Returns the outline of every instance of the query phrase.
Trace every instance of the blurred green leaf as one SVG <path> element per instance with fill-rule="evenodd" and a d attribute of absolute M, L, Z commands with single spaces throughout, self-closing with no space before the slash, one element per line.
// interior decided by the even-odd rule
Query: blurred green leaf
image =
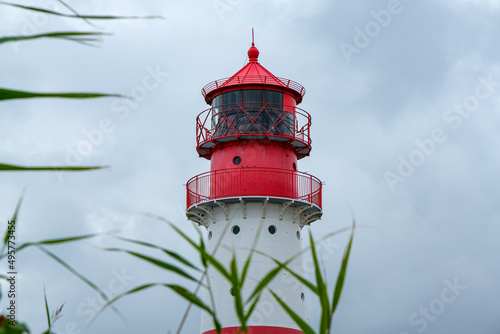
<path fill-rule="evenodd" d="M 93 93 L 42 93 L 23 91 L 13 90 L 0 88 L 0 100 L 22 99 L 33 98 L 58 98 L 81 99 L 95 98 L 106 97 L 126 97 L 121 95 L 115 94 Z M 1 38 L 0 41 L 1 44 Z"/>
<path fill-rule="evenodd" d="M 19 334 L 30 333 L 30 331 L 26 324 L 17 322 L 18 321 L 13 321 L 13 324 L 11 324 L 11 320 L 2 316 L 0 316 L 0 334 Z"/>
<path fill-rule="evenodd" d="M 64 4 L 67 8 L 71 10 L 74 14 L 67 14 L 47 9 L 37 7 L 27 6 L 1 1 L 0 0 L 0 4 L 6 5 L 23 9 L 33 11 L 69 18 L 90 19 L 103 19 L 107 20 L 124 19 L 155 19 L 164 18 L 161 16 L 122 16 L 100 15 L 80 15 L 65 3 L 61 1 L 58 1 Z"/>
<path fill-rule="evenodd" d="M 347 270 L 348 261 L 350 256 L 350 252 L 353 240 L 355 227 L 356 225 L 355 220 L 353 220 L 353 226 L 351 234 L 348 245 L 343 256 L 341 268 L 338 275 L 336 284 L 333 296 L 332 305 L 332 309 L 331 314 L 333 315 L 339 302 Z"/>
<path fill-rule="evenodd" d="M 12 42 L 17 42 L 45 38 L 58 39 L 75 42 L 86 45 L 91 46 L 93 43 L 101 41 L 100 37 L 109 34 L 100 32 L 82 32 L 70 31 L 68 32 L 54 32 L 38 34 L 30 35 L 20 35 L 8 36 L 0 37 L 0 44 Z"/>
<path fill-rule="evenodd" d="M 199 298 L 194 294 L 189 291 L 183 287 L 178 285 L 172 284 L 166 284 L 166 286 L 191 303 L 203 309 L 212 315 L 215 327 L 218 329 L 217 332 L 220 332 L 221 325 L 214 311 Z"/>
<path fill-rule="evenodd" d="M 142 254 L 132 251 L 124 249 L 118 248 L 106 248 L 103 250 L 107 251 L 120 252 L 124 252 L 153 264 L 159 267 L 175 273 L 189 280 L 197 282 L 199 281 L 182 269 L 174 265 L 158 259 Z"/>
<path fill-rule="evenodd" d="M 115 237 L 116 239 L 131 243 L 132 243 L 144 246 L 151 248 L 160 250 L 162 251 L 173 258 L 189 267 L 198 271 L 201 271 L 201 269 L 197 267 L 191 262 L 184 257 L 177 253 L 173 251 L 169 250 L 157 245 L 145 242 L 127 238 L 121 237 Z"/>
<path fill-rule="evenodd" d="M 24 198 L 24 195 L 26 191 L 24 188 L 18 200 L 12 219 L 10 220 L 11 224 L 8 227 L 4 235 L 2 248 L 0 252 L 0 258 L 3 257 L 3 253 L 7 244 L 9 238 L 13 229 L 15 229 L 16 224 L 18 215 Z"/>
<path fill-rule="evenodd" d="M 48 330 L 46 331 L 50 332 L 50 328 L 52 327 L 51 323 L 50 314 L 49 308 L 46 296 L 45 287 L 44 290 L 44 300 L 45 304 L 46 314 L 48 325 Z"/>
<path fill-rule="evenodd" d="M 271 292 L 271 293 L 278 302 L 283 308 L 290 316 L 305 334 L 315 334 L 314 330 L 296 313 L 285 303 L 272 291 Z"/>
<path fill-rule="evenodd" d="M 102 236 L 106 233 L 94 233 L 92 234 L 83 235 L 77 236 L 60 238 L 43 240 L 42 241 L 30 242 L 24 243 L 19 245 L 16 250 L 18 252 L 23 249 L 29 247 L 34 246 L 49 245 L 66 243 L 76 241 L 88 239 L 96 237 Z M 0 259 L 4 256 L 0 257 L 0 258 Z"/>

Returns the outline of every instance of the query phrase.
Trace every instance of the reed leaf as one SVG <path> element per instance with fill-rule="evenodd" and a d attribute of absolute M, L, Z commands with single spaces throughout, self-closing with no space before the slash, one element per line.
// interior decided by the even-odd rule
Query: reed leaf
<path fill-rule="evenodd" d="M 347 248 L 346 249 L 343 256 L 341 268 L 338 275 L 332 301 L 332 307 L 331 314 L 333 315 L 339 302 L 344 283 L 347 269 L 348 262 L 350 255 L 351 248 L 353 240 L 355 227 L 356 225 L 355 220 L 353 220 L 353 226 L 352 231 Z"/>
<path fill-rule="evenodd" d="M 50 239 L 34 242 L 27 242 L 22 244 L 17 248 L 17 252 L 25 248 L 33 246 L 50 245 L 66 243 L 70 242 L 83 240 L 101 236 L 105 234 L 103 233 L 95 233 L 91 234 L 77 236 L 60 238 L 54 239 Z"/>
<path fill-rule="evenodd" d="M 315 334 L 314 330 L 296 313 L 285 303 L 272 291 L 271 292 L 271 293 L 278 302 L 289 315 L 305 334 Z"/>
<path fill-rule="evenodd" d="M 191 262 L 176 252 L 169 250 L 157 245 L 145 242 L 127 238 L 121 237 L 115 237 L 116 239 L 121 240 L 127 242 L 136 244 L 151 248 L 160 250 L 166 254 L 187 266 L 198 271 L 202 270 L 196 266 Z"/>
<path fill-rule="evenodd" d="M 22 192 L 17 202 L 15 210 L 11 219 L 12 227 L 12 229 L 10 225 L 7 229 L 4 235 L 2 248 L 0 252 L 0 260 L 4 255 L 4 251 L 13 228 L 15 229 L 16 224 L 18 215 L 23 201 L 25 192 L 26 192 L 26 187 Z"/>
<path fill-rule="evenodd" d="M 51 32 L 38 34 L 26 35 L 17 35 L 0 37 L 0 44 L 12 42 L 18 42 L 30 40 L 34 40 L 43 38 L 58 39 L 62 40 L 75 42 L 86 45 L 92 46 L 97 42 L 101 41 L 101 37 L 110 34 L 99 32 L 88 32 L 68 31 L 63 32 Z"/>
<path fill-rule="evenodd" d="M 26 10 L 34 11 L 43 13 L 51 15 L 59 16 L 68 18 L 89 19 L 106 20 L 129 19 L 163 19 L 163 17 L 155 15 L 156 16 L 124 16 L 102 15 L 81 15 L 79 14 L 66 4 L 61 1 L 58 1 L 64 4 L 67 8 L 71 10 L 74 14 L 68 14 L 59 12 L 52 10 L 47 9 L 38 7 L 27 6 L 8 2 L 0 1 L 0 4 L 20 8 Z"/>
<path fill-rule="evenodd" d="M 127 253 L 133 256 L 155 265 L 161 268 L 175 273 L 189 280 L 197 282 L 199 281 L 182 269 L 174 265 L 158 259 L 142 254 L 132 251 L 124 249 L 118 248 L 106 248 L 103 250 L 107 251 L 118 252 L 122 252 Z"/>
<path fill-rule="evenodd" d="M 46 296 L 45 287 L 44 290 L 44 298 L 45 304 L 46 314 L 48 325 L 48 331 L 50 331 L 50 329 L 52 326 L 50 316 L 49 308 Z"/>
<path fill-rule="evenodd" d="M 173 284 L 166 284 L 166 286 L 191 303 L 197 306 L 211 314 L 213 318 L 214 324 L 217 333 L 221 333 L 221 325 L 214 311 L 199 298 L 194 294 L 189 291 L 185 288 L 181 286 Z"/>
<path fill-rule="evenodd" d="M 98 98 L 105 97 L 119 97 L 124 98 L 124 96 L 117 94 L 93 93 L 42 93 L 25 91 L 15 90 L 0 88 L 0 100 L 24 99 L 31 98 L 57 98 L 80 99 Z M 0 39 L 1 44 L 2 39 Z"/>
<path fill-rule="evenodd" d="M 70 167 L 71 166 L 51 167 L 45 166 L 39 167 L 31 167 L 23 166 L 8 164 L 0 164 L 0 172 L 7 171 L 74 171 L 72 172 L 79 171 L 85 171 L 101 169 L 107 168 L 110 166 L 92 166 Z"/>

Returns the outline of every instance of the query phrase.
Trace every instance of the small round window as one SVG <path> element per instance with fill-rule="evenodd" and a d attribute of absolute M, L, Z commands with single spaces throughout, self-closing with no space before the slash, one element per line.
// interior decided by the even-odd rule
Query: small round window
<path fill-rule="evenodd" d="M 235 156 L 233 159 L 233 164 L 238 165 L 241 163 L 241 158 L 239 156 Z"/>
<path fill-rule="evenodd" d="M 297 169 L 296 163 L 294 162 L 293 161 L 292 167 L 295 172 Z"/>
<path fill-rule="evenodd" d="M 210 231 L 208 235 L 208 239 L 211 240 L 212 236 L 212 231 Z"/>
<path fill-rule="evenodd" d="M 302 239 L 301 238 L 300 232 L 298 231 L 297 230 L 296 235 L 298 240 Z"/>
<path fill-rule="evenodd" d="M 277 226 L 272 225 L 270 226 L 269 226 L 268 230 L 270 234 L 275 234 L 277 230 L 276 227 Z"/>
<path fill-rule="evenodd" d="M 240 227 L 237 225 L 236 225 L 232 227 L 232 233 L 236 235 L 237 234 L 240 232 Z"/>

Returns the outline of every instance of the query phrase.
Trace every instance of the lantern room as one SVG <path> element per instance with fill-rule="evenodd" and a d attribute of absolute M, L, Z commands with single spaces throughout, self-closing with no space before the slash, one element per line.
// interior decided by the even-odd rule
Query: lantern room
<path fill-rule="evenodd" d="M 201 90 L 206 102 L 212 107 L 200 113 L 197 119 L 197 150 L 200 156 L 211 160 L 216 151 L 226 146 L 229 141 L 250 139 L 263 139 L 279 142 L 289 147 L 297 160 L 309 155 L 311 148 L 309 133 L 311 119 L 309 114 L 296 106 L 302 101 L 305 91 L 301 85 L 293 81 L 275 76 L 258 62 L 259 51 L 253 43 L 248 52 L 249 62 L 241 69 L 231 77 L 218 80 L 210 83 Z M 279 165 L 272 167 L 281 168 L 286 166 Z M 287 165 L 293 167 L 293 163 Z"/>

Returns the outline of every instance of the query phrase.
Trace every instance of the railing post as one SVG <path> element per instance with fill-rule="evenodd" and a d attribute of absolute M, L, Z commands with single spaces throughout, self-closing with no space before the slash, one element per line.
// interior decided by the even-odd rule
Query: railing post
<path fill-rule="evenodd" d="M 309 175 L 310 181 L 310 194 L 309 192 L 310 201 L 308 202 L 313 203 L 312 194 L 312 175 Z"/>

